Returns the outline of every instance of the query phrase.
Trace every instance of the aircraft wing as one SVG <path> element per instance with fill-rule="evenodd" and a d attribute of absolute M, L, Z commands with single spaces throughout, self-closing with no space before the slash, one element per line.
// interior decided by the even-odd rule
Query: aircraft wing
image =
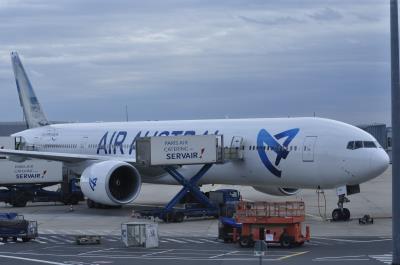
<path fill-rule="evenodd" d="M 9 157 L 9 159 L 15 161 L 19 161 L 32 158 L 39 159 L 55 161 L 74 163 L 79 162 L 101 160 L 110 160 L 110 159 L 122 161 L 129 163 L 135 163 L 137 160 L 133 157 L 131 158 L 114 156 L 110 157 L 109 156 L 93 155 L 80 154 L 51 152 L 33 151 L 18 150 L 8 149 L 0 149 L 0 155 L 4 155 Z"/>

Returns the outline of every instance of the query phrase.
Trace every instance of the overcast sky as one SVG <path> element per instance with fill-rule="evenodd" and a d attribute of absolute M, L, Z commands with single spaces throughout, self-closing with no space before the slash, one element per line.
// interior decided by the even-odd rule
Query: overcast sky
<path fill-rule="evenodd" d="M 13 121 L 22 119 L 9 53 L 14 50 L 18 51 L 48 119 L 62 121 L 125 121 L 125 108 L 127 104 L 130 120 L 147 120 L 307 116 L 317 116 L 331 118 L 354 124 L 380 122 L 390 123 L 390 64 L 389 1 L 375 0 L 274 1 L 260 0 L 180 0 L 112 1 L 54 0 L 32 1 L 0 0 L 0 86 L 1 92 L 0 121 Z"/>

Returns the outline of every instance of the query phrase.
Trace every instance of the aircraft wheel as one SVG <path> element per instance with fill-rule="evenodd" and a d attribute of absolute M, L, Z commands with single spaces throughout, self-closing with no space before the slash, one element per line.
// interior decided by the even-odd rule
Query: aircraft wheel
<path fill-rule="evenodd" d="M 345 208 L 343 210 L 343 215 L 342 213 L 343 217 L 343 220 L 346 221 L 350 220 L 350 215 L 351 217 L 349 209 Z"/>
<path fill-rule="evenodd" d="M 343 219 L 342 215 L 342 211 L 338 208 L 337 208 L 333 210 L 332 215 L 332 220 L 335 221 L 339 221 Z"/>

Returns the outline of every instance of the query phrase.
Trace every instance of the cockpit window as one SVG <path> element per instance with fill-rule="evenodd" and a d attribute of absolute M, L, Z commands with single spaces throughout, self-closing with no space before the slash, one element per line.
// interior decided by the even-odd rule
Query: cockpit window
<path fill-rule="evenodd" d="M 364 147 L 367 148 L 376 148 L 377 147 L 375 143 L 372 141 L 364 141 Z"/>
<path fill-rule="evenodd" d="M 364 148 L 363 147 L 363 142 L 361 141 L 355 141 L 354 149 Z"/>
<path fill-rule="evenodd" d="M 349 143 L 348 141 L 347 149 L 353 150 L 363 148 L 375 148 L 379 147 L 379 144 L 377 142 L 371 141 L 350 141 Z"/>
<path fill-rule="evenodd" d="M 353 150 L 354 148 L 354 141 L 350 141 L 347 146 L 347 149 Z"/>

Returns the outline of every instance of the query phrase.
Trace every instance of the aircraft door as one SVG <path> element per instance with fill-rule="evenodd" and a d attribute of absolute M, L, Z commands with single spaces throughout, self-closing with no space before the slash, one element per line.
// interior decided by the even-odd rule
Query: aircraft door
<path fill-rule="evenodd" d="M 314 162 L 314 151 L 317 138 L 317 136 L 306 136 L 304 140 L 303 146 L 302 153 L 303 162 Z"/>
<path fill-rule="evenodd" d="M 85 153 L 86 149 L 87 149 L 88 137 L 89 136 L 83 136 L 81 139 L 79 147 L 80 147 L 80 152 Z"/>
<path fill-rule="evenodd" d="M 243 137 L 239 136 L 233 136 L 232 138 L 230 147 L 231 159 L 243 159 Z"/>

